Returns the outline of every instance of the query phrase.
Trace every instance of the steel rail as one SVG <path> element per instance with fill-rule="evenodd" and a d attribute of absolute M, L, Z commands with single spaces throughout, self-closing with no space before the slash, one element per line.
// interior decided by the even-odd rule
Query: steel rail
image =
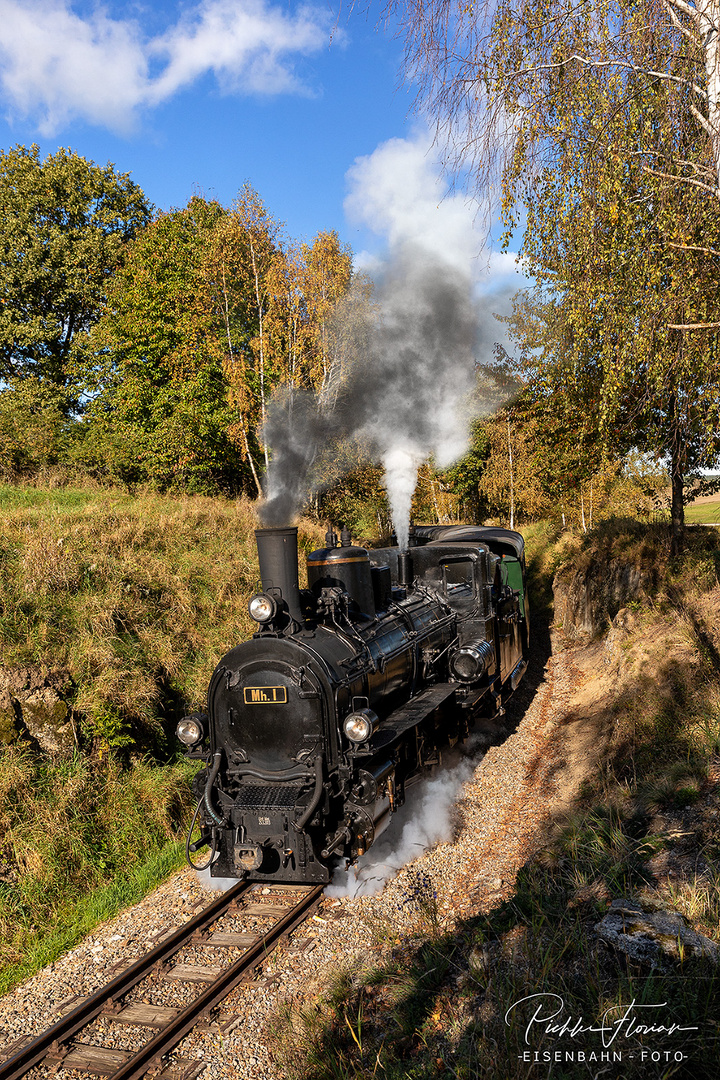
<path fill-rule="evenodd" d="M 152 1066 L 160 1067 L 160 1059 L 174 1048 L 195 1026 L 200 1018 L 226 997 L 268 954 L 279 942 L 307 917 L 310 910 L 318 903 L 325 886 L 321 884 L 309 889 L 306 895 L 262 937 L 233 964 L 222 972 L 217 979 L 175 1018 L 111 1076 L 109 1080 L 140 1080 Z"/>
<path fill-rule="evenodd" d="M 108 983 L 90 995 L 76 1008 L 6 1060 L 0 1063 L 0 1080 L 18 1080 L 51 1053 L 56 1053 L 59 1047 L 96 1018 L 107 1004 L 124 995 L 151 973 L 154 967 L 164 963 L 183 947 L 194 933 L 201 932 L 213 922 L 243 894 L 252 887 L 249 882 L 239 882 L 170 935 Z"/>

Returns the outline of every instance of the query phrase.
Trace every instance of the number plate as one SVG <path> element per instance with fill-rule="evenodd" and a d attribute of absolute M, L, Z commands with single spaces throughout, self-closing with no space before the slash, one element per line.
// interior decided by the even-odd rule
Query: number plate
<path fill-rule="evenodd" d="M 247 704 L 270 704 L 287 703 L 287 688 L 284 686 L 270 686 L 256 687 L 248 686 L 244 688 L 244 702 Z"/>

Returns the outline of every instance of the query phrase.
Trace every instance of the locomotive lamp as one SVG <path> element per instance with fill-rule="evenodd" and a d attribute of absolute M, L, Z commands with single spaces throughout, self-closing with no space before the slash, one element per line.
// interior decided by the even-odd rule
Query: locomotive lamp
<path fill-rule="evenodd" d="M 277 603 L 274 598 L 265 593 L 254 595 L 250 600 L 248 606 L 248 610 L 251 617 L 255 621 L 261 624 L 265 624 L 271 621 L 275 616 L 277 612 Z"/>
<path fill-rule="evenodd" d="M 467 683 L 477 682 L 495 661 L 495 653 L 493 645 L 485 640 L 476 640 L 462 646 L 455 652 L 450 661 L 450 667 L 453 674 L 459 681 Z"/>
<path fill-rule="evenodd" d="M 353 743 L 362 743 L 367 741 L 376 729 L 379 723 L 379 717 L 369 707 L 354 711 L 346 717 L 343 726 L 346 735 Z"/>
<path fill-rule="evenodd" d="M 196 716 L 189 716 L 182 719 L 178 724 L 176 730 L 176 735 L 181 742 L 188 747 L 193 746 L 200 742 L 204 733 L 203 726 Z"/>

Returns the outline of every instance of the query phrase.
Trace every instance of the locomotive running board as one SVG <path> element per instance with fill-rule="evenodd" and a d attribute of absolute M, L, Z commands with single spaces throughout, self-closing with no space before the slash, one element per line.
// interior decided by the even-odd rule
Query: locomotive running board
<path fill-rule="evenodd" d="M 408 731 L 416 727 L 426 719 L 437 709 L 451 698 L 455 698 L 456 686 L 445 683 L 427 688 L 393 712 L 384 720 L 378 733 L 370 742 L 370 749 L 372 753 L 394 741 Z"/>

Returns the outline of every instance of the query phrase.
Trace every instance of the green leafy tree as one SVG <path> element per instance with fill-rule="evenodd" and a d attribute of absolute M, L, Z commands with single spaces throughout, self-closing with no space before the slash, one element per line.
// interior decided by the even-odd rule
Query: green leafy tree
<path fill-rule="evenodd" d="M 217 312 L 211 291 L 207 289 L 206 254 L 225 211 L 219 204 L 194 197 L 185 209 L 160 215 L 135 242 L 111 286 L 107 308 L 92 340 L 96 351 L 106 362 L 97 372 L 100 392 L 91 407 L 86 447 L 88 464 L 130 483 L 150 480 L 161 488 L 178 487 L 187 490 L 237 490 L 243 486 L 242 463 L 227 433 L 232 419 L 218 338 Z"/>
<path fill-rule="evenodd" d="M 313 509 L 319 520 L 329 522 L 336 526 L 345 525 L 356 539 L 376 541 L 391 536 L 392 525 L 386 490 L 383 485 L 383 470 L 364 455 L 362 448 L 354 444 L 337 446 L 338 456 L 342 459 L 347 453 L 346 468 L 338 465 L 334 479 L 329 479 L 322 492 L 317 498 Z"/>
<path fill-rule="evenodd" d="M 0 378 L 7 380 L 31 375 L 61 386 L 69 382 L 72 347 L 95 324 L 101 314 L 112 274 L 121 264 L 129 241 L 147 224 L 151 213 L 148 201 L 138 185 L 127 174 L 117 173 L 111 164 L 101 167 L 64 148 L 40 161 L 38 145 L 28 148 L 21 146 L 0 153 Z"/>
<path fill-rule="evenodd" d="M 262 465 L 270 455 L 263 434 L 269 396 L 279 384 L 320 389 L 326 372 L 327 319 L 350 279 L 350 257 L 333 234 L 322 234 L 312 247 L 288 244 L 257 193 L 246 184 L 231 209 L 194 197 L 185 209 L 159 215 L 130 248 L 125 264 L 114 275 L 103 317 L 88 339 L 87 355 L 93 357 L 94 367 L 86 363 L 86 374 L 97 395 L 92 404 L 81 446 L 86 468 L 134 483 L 150 480 L 161 488 L 244 490 L 261 495 Z"/>
<path fill-rule="evenodd" d="M 470 445 L 466 455 L 444 473 L 445 482 L 458 499 L 459 516 L 464 520 L 480 523 L 492 513 L 483 494 L 479 488 L 486 466 L 490 448 L 485 421 L 476 418 L 471 425 Z"/>
<path fill-rule="evenodd" d="M 64 389 L 31 376 L 21 379 L 13 379 L 0 393 L 0 477 L 11 482 L 34 476 L 46 469 L 65 463 L 74 431 L 74 423 L 67 417 L 68 405 L 67 394 Z"/>

